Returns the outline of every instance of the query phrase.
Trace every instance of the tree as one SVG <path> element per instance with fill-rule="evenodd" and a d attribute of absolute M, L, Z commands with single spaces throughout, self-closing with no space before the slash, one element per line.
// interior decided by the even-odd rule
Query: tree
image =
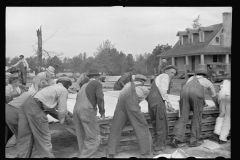
<path fill-rule="evenodd" d="M 15 64 L 20 60 L 19 57 L 15 56 L 17 57 L 15 57 L 12 59 L 11 60 L 10 65 L 14 65 Z"/>
<path fill-rule="evenodd" d="M 159 45 L 155 47 L 152 53 L 153 54 L 150 54 L 147 58 L 146 62 L 145 62 L 147 66 L 147 71 L 148 69 L 149 74 L 154 74 L 154 68 L 157 69 L 159 64 L 159 59 L 158 55 L 159 55 L 164 52 L 172 48 L 172 46 L 168 45 L 169 44 L 163 45 L 157 44 Z"/>
<path fill-rule="evenodd" d="M 200 16 L 199 14 L 197 18 L 193 20 L 193 24 L 192 25 L 193 29 L 198 29 L 201 25 L 200 20 Z"/>
<path fill-rule="evenodd" d="M 134 66 L 134 59 L 132 55 L 133 54 L 128 54 L 127 57 L 127 65 L 128 69 L 131 68 L 135 67 Z"/>

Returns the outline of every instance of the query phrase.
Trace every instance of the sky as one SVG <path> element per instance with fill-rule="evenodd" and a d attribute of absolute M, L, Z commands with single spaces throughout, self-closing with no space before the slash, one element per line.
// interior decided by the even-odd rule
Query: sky
<path fill-rule="evenodd" d="M 43 49 L 47 51 L 53 51 L 59 53 L 64 53 L 62 57 L 72 57 L 82 53 L 86 52 L 88 57 L 93 56 L 100 44 L 107 39 L 113 44 L 118 51 L 122 51 L 126 54 L 131 54 L 134 56 L 141 53 L 152 53 L 153 49 L 159 44 L 168 44 L 173 46 L 179 40 L 176 35 L 178 31 L 184 31 L 187 27 L 191 27 L 192 21 L 200 14 L 200 23 L 205 26 L 222 23 L 222 12 L 232 12 L 232 7 L 126 7 L 116 6 L 114 7 L 6 7 L 6 57 L 14 57 L 23 54 L 26 58 L 36 54 L 33 48 L 37 49 L 37 34 L 36 30 L 42 26 L 42 39 L 47 41 L 43 43 Z"/>

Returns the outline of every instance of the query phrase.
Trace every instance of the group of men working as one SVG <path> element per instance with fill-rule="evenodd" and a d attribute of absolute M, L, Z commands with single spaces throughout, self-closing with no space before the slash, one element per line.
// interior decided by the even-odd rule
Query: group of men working
<path fill-rule="evenodd" d="M 31 157 L 33 146 L 41 157 L 53 157 L 52 151 L 51 136 L 48 126 L 48 120 L 46 115 L 49 114 L 59 119 L 60 123 L 64 123 L 75 126 L 79 149 L 79 158 L 93 158 L 100 144 L 101 137 L 96 115 L 98 109 L 102 119 L 105 119 L 104 96 L 102 86 L 99 80 L 100 75 L 98 69 L 90 69 L 87 73 L 80 76 L 78 81 L 80 85 L 80 90 L 78 91 L 76 101 L 72 115 L 67 109 L 68 88 L 72 83 L 68 77 L 64 76 L 59 78 L 55 84 L 49 84 L 47 80 L 43 80 L 44 82 L 33 80 L 39 83 L 37 88 L 33 83 L 34 89 L 24 93 L 6 104 L 6 123 L 17 138 L 18 157 Z M 116 153 L 116 148 L 120 140 L 122 130 L 126 122 L 129 121 L 134 129 L 141 152 L 141 157 L 150 157 L 152 153 L 157 154 L 161 153 L 165 148 L 168 135 L 167 111 L 172 113 L 174 110 L 169 100 L 168 95 L 169 85 L 172 78 L 178 73 L 178 69 L 174 66 L 170 65 L 165 67 L 162 74 L 156 77 L 151 86 L 150 91 L 144 84 L 147 79 L 144 75 L 136 74 L 133 79 L 131 73 L 125 77 L 130 77 L 126 81 L 121 77 L 114 88 L 121 91 L 120 92 L 110 129 L 110 134 L 108 138 L 107 157 L 113 157 Z M 180 109 L 181 115 L 177 123 L 174 128 L 174 137 L 171 141 L 173 147 L 178 147 L 178 143 L 183 141 L 189 117 L 190 110 L 193 110 L 193 118 L 191 128 L 191 132 L 190 147 L 200 146 L 199 140 L 201 131 L 201 116 L 205 102 L 204 90 L 209 90 L 213 100 L 218 108 L 218 100 L 216 92 L 212 83 L 206 78 L 207 74 L 205 71 L 198 71 L 195 76 L 189 78 L 187 82 L 182 89 L 180 95 Z M 220 127 L 229 126 L 227 130 L 225 128 L 222 134 L 221 129 L 215 133 L 219 135 L 221 142 L 227 141 L 225 136 L 229 133 L 230 127 L 229 122 L 230 110 L 230 92 L 225 92 L 221 94 L 226 100 L 220 100 L 220 111 L 225 110 L 221 116 L 224 122 Z M 145 99 L 147 100 L 149 113 L 153 126 L 154 133 L 152 138 L 145 118 L 141 111 L 139 103 Z M 46 72 L 50 72 L 55 71 L 50 66 Z"/>

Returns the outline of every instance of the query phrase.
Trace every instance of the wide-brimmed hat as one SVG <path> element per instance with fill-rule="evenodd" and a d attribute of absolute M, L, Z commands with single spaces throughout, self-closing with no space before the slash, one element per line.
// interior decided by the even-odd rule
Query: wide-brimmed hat
<path fill-rule="evenodd" d="M 95 75 L 100 75 L 99 70 L 97 69 L 90 69 L 87 73 L 86 75 L 88 76 Z"/>
<path fill-rule="evenodd" d="M 198 75 L 205 75 L 208 79 L 209 77 L 209 75 L 206 70 L 202 69 L 200 69 L 196 71 L 195 74 Z"/>
<path fill-rule="evenodd" d="M 53 75 L 55 70 L 55 68 L 51 66 L 47 67 L 49 68 L 46 68 L 47 71 Z"/>
<path fill-rule="evenodd" d="M 16 73 L 12 73 L 14 74 L 10 74 L 8 80 L 9 81 L 16 80 L 14 79 L 19 79 L 19 75 Z"/>
<path fill-rule="evenodd" d="M 171 69 L 175 69 L 176 71 L 176 76 L 178 73 L 178 68 L 174 65 L 170 65 L 166 66 L 164 69 L 163 67 L 163 72 L 165 72 L 165 70 Z"/>
<path fill-rule="evenodd" d="M 142 80 L 146 81 L 147 79 L 148 78 L 143 75 L 139 74 L 138 73 L 135 77 L 135 81 L 139 79 Z"/>

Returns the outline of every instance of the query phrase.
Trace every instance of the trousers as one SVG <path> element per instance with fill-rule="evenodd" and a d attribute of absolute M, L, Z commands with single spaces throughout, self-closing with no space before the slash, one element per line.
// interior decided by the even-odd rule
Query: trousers
<path fill-rule="evenodd" d="M 46 115 L 39 106 L 40 104 L 35 101 L 32 97 L 29 97 L 29 98 L 25 100 L 20 108 L 19 112 L 18 133 L 17 143 L 18 157 L 21 158 L 30 158 L 32 154 L 33 144 L 40 158 L 41 157 L 46 157 L 53 158 L 51 138 L 51 133 L 49 130 L 48 123 L 48 119 Z"/>

